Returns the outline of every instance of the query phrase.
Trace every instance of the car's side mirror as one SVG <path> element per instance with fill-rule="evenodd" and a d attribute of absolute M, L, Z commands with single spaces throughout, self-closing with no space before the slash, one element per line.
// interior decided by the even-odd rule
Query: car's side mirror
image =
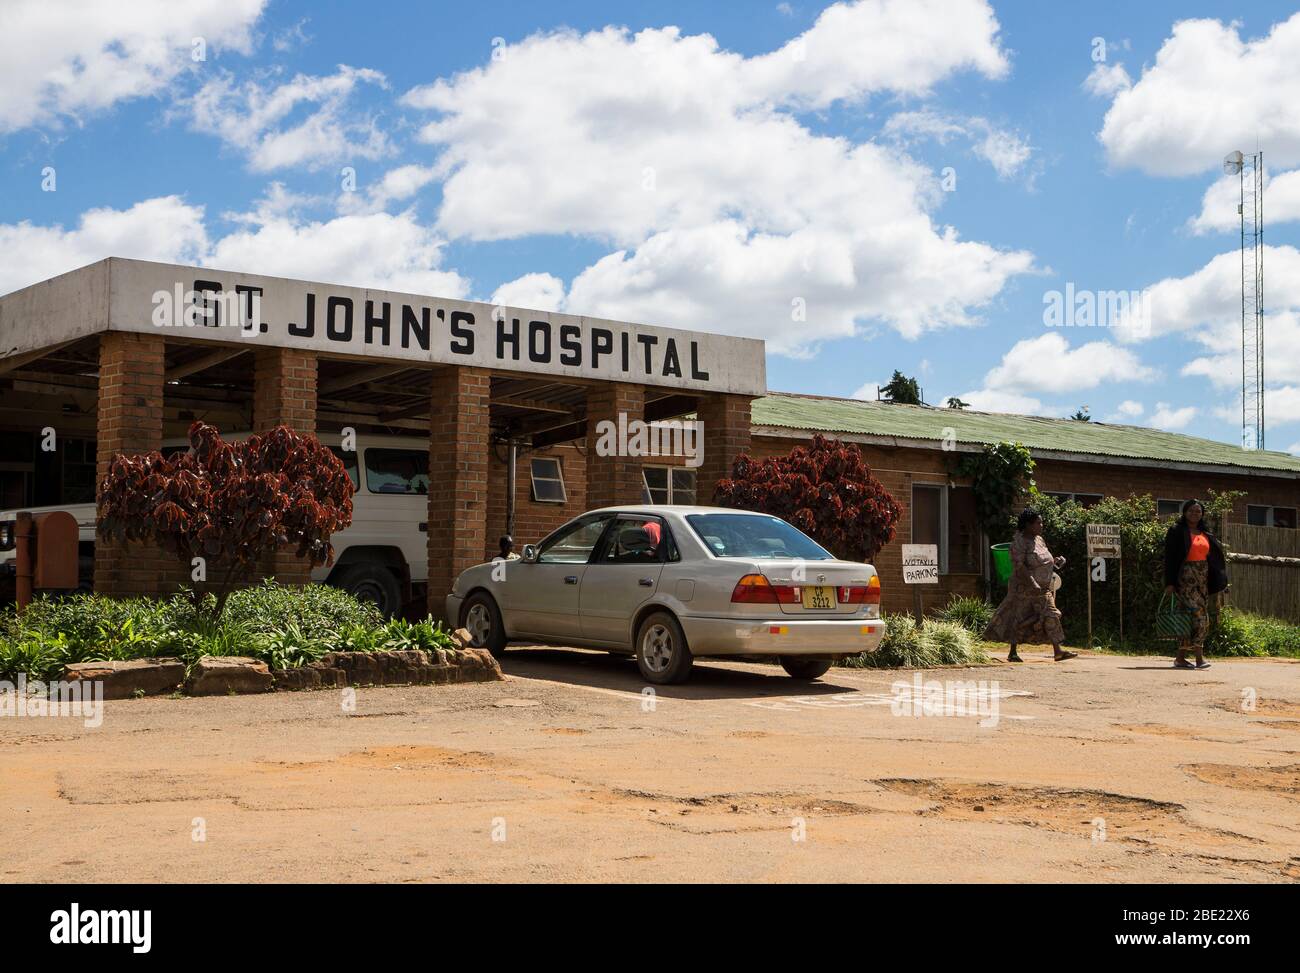
<path fill-rule="evenodd" d="M 521 560 L 525 563 L 536 563 L 538 559 L 539 553 L 537 547 L 531 544 L 524 546 Z"/>

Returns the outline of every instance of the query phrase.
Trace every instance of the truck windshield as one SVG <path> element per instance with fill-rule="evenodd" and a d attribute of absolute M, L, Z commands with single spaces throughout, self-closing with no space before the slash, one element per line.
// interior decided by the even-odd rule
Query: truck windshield
<path fill-rule="evenodd" d="M 731 558 L 794 558 L 806 560 L 828 560 L 834 557 L 805 534 L 786 522 L 774 516 L 746 514 L 691 514 L 686 518 L 691 527 L 716 557 Z"/>

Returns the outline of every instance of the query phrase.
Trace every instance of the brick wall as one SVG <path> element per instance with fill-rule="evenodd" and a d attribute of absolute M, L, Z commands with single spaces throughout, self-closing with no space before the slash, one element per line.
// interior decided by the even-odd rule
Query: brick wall
<path fill-rule="evenodd" d="M 110 331 L 101 335 L 96 423 L 97 455 L 97 481 L 106 474 L 111 458 L 117 453 L 136 454 L 160 449 L 162 441 L 165 343 L 161 336 Z M 174 561 L 155 548 L 138 545 L 119 545 L 97 539 L 95 551 L 94 586 L 99 593 L 123 596 L 157 592 L 161 575 L 178 573 Z"/>
<path fill-rule="evenodd" d="M 253 403 L 253 432 L 264 433 L 281 424 L 287 425 L 299 434 L 314 435 L 316 431 L 317 397 L 317 357 L 314 352 L 283 348 L 255 348 Z"/>
<path fill-rule="evenodd" d="M 639 503 L 642 490 L 641 458 L 620 455 L 598 456 L 599 424 L 606 419 L 618 425 L 620 415 L 625 416 L 625 422 L 644 419 L 644 390 L 641 386 L 615 382 L 605 382 L 589 388 L 587 395 L 587 499 L 589 508 Z"/>
<path fill-rule="evenodd" d="M 1107 463 L 1091 464 L 1044 459 L 1037 464 L 1035 476 L 1039 489 L 1045 492 L 1094 493 L 1122 497 L 1149 494 L 1156 499 L 1185 500 L 1194 497 L 1205 499 L 1210 492 L 1244 491 L 1247 495 L 1236 501 L 1229 516 L 1232 522 L 1245 523 L 1247 504 L 1300 506 L 1300 481 L 1262 475 L 1236 475 L 1114 465 Z"/>
<path fill-rule="evenodd" d="M 1043 460 L 1036 463 L 1035 480 L 1043 492 L 1091 493 L 1123 498 L 1146 494 L 1158 499 L 1186 499 L 1194 496 L 1205 497 L 1210 491 L 1246 490 L 1247 495 L 1236 502 L 1230 516 L 1234 522 L 1245 522 L 1247 503 L 1300 506 L 1300 481 L 1257 475 L 1198 473 L 1115 464 Z M 882 581 L 882 607 L 887 611 L 912 611 L 914 594 L 902 583 L 901 544 L 912 543 L 912 484 L 917 483 L 949 483 L 955 486 L 968 486 L 970 481 L 950 476 L 960 455 L 934 450 L 861 444 L 860 448 L 873 473 L 901 506 L 895 541 L 880 552 L 875 562 Z M 936 585 L 924 587 L 925 609 L 946 603 L 953 596 L 979 595 L 981 587 L 978 574 L 948 574 Z M 750 453 L 757 458 L 785 455 L 795 446 L 812 440 L 755 436 Z"/>
<path fill-rule="evenodd" d="M 263 347 L 255 349 L 253 396 L 253 433 L 265 433 L 282 424 L 303 435 L 315 435 L 317 406 L 317 355 L 313 352 L 282 348 Z M 304 558 L 298 558 L 292 547 L 271 553 L 262 563 L 262 572 L 285 584 L 306 584 L 310 582 L 311 564 Z"/>
<path fill-rule="evenodd" d="M 566 444 L 529 452 L 519 451 L 515 497 L 515 550 L 520 553 L 525 544 L 535 544 L 557 527 L 587 510 L 587 458 L 576 446 Z M 488 508 L 484 555 L 490 557 L 497 555 L 499 538 L 505 532 L 507 476 L 506 463 L 498 459 L 498 452 L 505 452 L 494 448 L 489 455 L 488 472 Z M 565 503 L 542 502 L 531 499 L 530 459 L 550 457 L 559 459 L 564 480 L 567 499 Z"/>
<path fill-rule="evenodd" d="M 751 450 L 751 399 L 746 396 L 719 394 L 702 396 L 697 404 L 696 417 L 703 425 L 703 441 L 702 462 L 697 472 L 697 499 L 700 504 L 711 504 L 714 489 L 718 481 L 729 476 L 736 456 Z"/>
<path fill-rule="evenodd" d="M 431 376 L 431 398 L 428 514 L 429 608 L 433 617 L 443 617 L 445 598 L 455 577 L 466 568 L 482 561 L 486 546 L 486 525 L 488 494 L 490 370 L 481 368 L 452 366 L 436 369 Z"/>

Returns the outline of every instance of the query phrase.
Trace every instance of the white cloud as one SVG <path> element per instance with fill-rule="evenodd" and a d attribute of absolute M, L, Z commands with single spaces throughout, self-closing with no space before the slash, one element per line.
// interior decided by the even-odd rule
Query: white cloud
<path fill-rule="evenodd" d="M 879 382 L 868 382 L 859 387 L 850 397 L 854 399 L 870 401 L 874 401 L 878 399 L 880 386 Z"/>
<path fill-rule="evenodd" d="M 1132 80 L 1122 63 L 1109 64 L 1104 62 L 1095 64 L 1082 86 L 1088 93 L 1100 98 L 1110 98 L 1132 86 Z"/>
<path fill-rule="evenodd" d="M 390 142 L 372 115 L 354 109 L 349 102 L 360 85 L 368 84 L 386 88 L 387 82 L 381 72 L 340 65 L 333 76 L 296 75 L 292 80 L 276 85 L 250 80 L 238 85 L 228 73 L 208 81 L 189 101 L 193 129 L 213 135 L 245 154 L 252 171 L 263 172 L 295 166 L 317 169 L 326 165 L 377 159 L 391 152 Z"/>
<path fill-rule="evenodd" d="M 966 392 L 957 397 L 969 404 L 970 408 L 980 411 L 1028 415 L 1036 415 L 1051 414 L 1052 410 L 1046 410 L 1042 401 L 1035 397 L 998 389 L 983 388 Z"/>
<path fill-rule="evenodd" d="M 328 221 L 301 221 L 289 216 L 266 219 L 218 240 L 206 262 L 217 267 L 349 285 L 374 287 L 454 298 L 468 296 L 468 282 L 454 271 L 440 269 L 443 243 L 432 229 L 417 222 L 412 214 L 375 213 L 340 216 Z"/>
<path fill-rule="evenodd" d="M 974 154 L 991 165 L 1000 178 L 1009 179 L 1021 171 L 1033 153 L 1033 147 L 1019 134 L 996 126 L 986 118 L 975 116 L 965 118 L 928 109 L 918 111 L 900 112 L 890 118 L 884 129 L 885 134 L 903 142 L 919 138 L 931 139 L 943 145 L 956 138 L 966 140 Z"/>
<path fill-rule="evenodd" d="M 1218 169 L 1225 155 L 1236 148 L 1246 152 L 1256 145 L 1266 145 L 1271 163 L 1289 168 L 1300 163 L 1300 42 L 1300 13 L 1274 25 L 1266 37 L 1243 41 L 1237 23 L 1226 24 L 1206 18 L 1178 22 L 1156 56 L 1156 60 L 1131 87 L 1118 92 L 1106 114 L 1099 137 L 1113 166 L 1134 167 L 1154 175 L 1186 175 Z"/>
<path fill-rule="evenodd" d="M 203 221 L 203 207 L 187 205 L 178 195 L 144 200 L 125 210 L 93 209 L 83 213 L 76 228 L 65 229 L 61 226 L 39 226 L 26 221 L 15 224 L 0 224 L 0 295 L 110 256 L 117 255 L 164 262 L 194 263 L 206 252 L 208 241 Z"/>
<path fill-rule="evenodd" d="M 807 229 L 787 236 L 751 233 L 734 221 L 656 234 L 634 251 L 613 252 L 576 276 L 565 302 L 568 311 L 765 338 L 772 352 L 797 355 L 823 339 L 854 335 L 862 318 L 886 320 L 908 338 L 939 327 L 967 325 L 978 320 L 969 309 L 992 301 L 1010 275 L 1028 270 L 1032 259 L 1025 253 L 1003 253 L 985 244 L 958 240 L 954 230 L 936 236 L 927 220 L 920 217 L 891 226 L 866 227 L 861 235 L 839 228 Z"/>
<path fill-rule="evenodd" d="M 1017 342 L 1003 357 L 1002 362 L 985 375 L 984 388 L 1018 392 L 1062 392 L 1092 389 L 1106 382 L 1123 381 L 1142 381 L 1152 377 L 1153 371 L 1142 364 L 1132 352 L 1106 341 L 1088 342 L 1072 349 L 1064 336 L 1053 331 L 1038 337 Z"/>
<path fill-rule="evenodd" d="M 516 308 L 546 311 L 558 311 L 564 306 L 565 286 L 563 281 L 557 277 L 546 273 L 530 273 L 500 286 L 491 297 L 491 304 Z"/>
<path fill-rule="evenodd" d="M 1129 399 L 1121 402 L 1116 406 L 1114 413 L 1107 417 L 1102 421 L 1113 423 L 1129 423 L 1141 417 L 1145 410 L 1144 404 L 1136 400 Z"/>
<path fill-rule="evenodd" d="M 1268 388 L 1265 413 L 1266 429 L 1300 422 L 1300 386 L 1290 385 L 1281 385 Z M 1231 412 L 1231 420 L 1239 423 L 1241 419 L 1239 400 Z"/>
<path fill-rule="evenodd" d="M 31 126 L 56 125 L 66 118 L 78 119 L 124 100 L 161 93 L 180 73 L 194 67 L 192 42 L 197 36 L 206 40 L 208 64 L 223 48 L 251 54 L 250 28 L 258 19 L 267 0 L 135 0 L 123 5 L 92 0 L 6 0 L 0 7 L 0 134 Z"/>
<path fill-rule="evenodd" d="M 467 297 L 469 283 L 455 272 L 440 269 L 442 243 L 431 228 L 418 224 L 410 214 L 392 215 L 382 213 L 342 216 L 320 223 L 297 218 L 292 197 L 274 193 L 250 213 L 236 215 L 243 228 L 212 242 L 205 227 L 203 207 L 188 205 L 176 195 L 146 200 L 126 210 L 99 209 L 86 212 L 75 229 L 29 224 L 0 224 L 0 293 L 5 293 L 109 256 L 215 266 L 223 269 L 302 278 L 340 284 L 381 287 L 448 297 Z"/>
<path fill-rule="evenodd" d="M 1175 408 L 1164 402 L 1158 402 L 1155 410 L 1148 419 L 1148 424 L 1155 428 L 1171 431 L 1184 429 L 1197 414 L 1197 408 L 1193 406 Z"/>
<path fill-rule="evenodd" d="M 861 0 L 833 4 L 821 13 L 811 28 L 773 53 L 745 60 L 740 66 L 740 80 L 750 93 L 771 101 L 822 109 L 839 100 L 861 100 L 874 92 L 887 91 L 921 96 L 955 71 L 970 70 L 993 79 L 1007 76 L 1011 66 L 998 38 L 1000 29 L 991 6 L 983 0 Z"/>
<path fill-rule="evenodd" d="M 1172 335 L 1184 335 L 1191 358 L 1183 369 L 1183 375 L 1204 377 L 1220 388 L 1239 387 L 1241 374 L 1241 265 L 1239 252 L 1235 250 L 1213 257 L 1205 266 L 1182 278 L 1166 278 L 1147 288 L 1147 305 L 1151 314 L 1149 331 L 1131 328 L 1115 328 L 1117 337 L 1125 343 Z M 1290 246 L 1270 246 L 1265 249 L 1264 262 L 1268 276 L 1265 326 L 1266 380 L 1277 382 L 1300 382 L 1300 251 Z"/>
<path fill-rule="evenodd" d="M 540 34 L 503 48 L 486 66 L 410 91 L 404 103 L 437 113 L 421 136 L 440 149 L 439 174 L 446 177 L 437 228 L 449 239 L 495 240 L 537 234 L 585 235 L 620 247 L 576 276 L 563 302 L 569 311 L 766 337 L 775 351 L 797 353 L 828 337 L 849 335 L 870 322 L 882 321 L 913 337 L 930 328 L 971 323 L 1011 277 L 1032 269 L 1032 255 L 961 239 L 955 229 L 935 224 L 930 214 L 943 198 L 934 174 L 892 146 L 821 136 L 802 125 L 796 110 L 880 93 L 917 94 L 957 70 L 971 69 L 998 78 L 1007 70 L 991 11 L 983 2 L 901 4 L 870 1 L 828 8 L 809 31 L 773 54 L 747 58 L 722 50 L 708 35 L 684 36 L 676 29 Z"/>
<path fill-rule="evenodd" d="M 1241 201 L 1240 176 L 1225 176 L 1211 184 L 1205 192 L 1200 213 L 1188 221 L 1189 230 L 1198 235 L 1216 232 L 1239 232 L 1241 224 L 1238 206 Z M 1275 226 L 1281 222 L 1300 221 L 1300 168 L 1268 177 L 1266 172 L 1265 192 L 1266 208 L 1265 216 L 1268 226 Z"/>
<path fill-rule="evenodd" d="M 410 164 L 388 170 L 378 182 L 363 191 L 344 192 L 338 199 L 338 208 L 344 212 L 377 212 L 385 210 L 392 202 L 409 199 L 437 178 L 435 167 Z"/>

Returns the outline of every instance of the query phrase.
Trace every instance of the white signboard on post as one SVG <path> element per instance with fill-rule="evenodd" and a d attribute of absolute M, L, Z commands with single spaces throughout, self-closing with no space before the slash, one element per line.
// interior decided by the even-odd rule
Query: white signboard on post
<path fill-rule="evenodd" d="M 903 544 L 902 549 L 903 579 L 905 584 L 939 584 L 938 545 L 912 544 Z"/>
<path fill-rule="evenodd" d="M 1119 525 L 1095 524 L 1086 524 L 1086 533 L 1087 553 L 1088 557 L 1119 558 L 1121 554 L 1120 529 Z"/>

